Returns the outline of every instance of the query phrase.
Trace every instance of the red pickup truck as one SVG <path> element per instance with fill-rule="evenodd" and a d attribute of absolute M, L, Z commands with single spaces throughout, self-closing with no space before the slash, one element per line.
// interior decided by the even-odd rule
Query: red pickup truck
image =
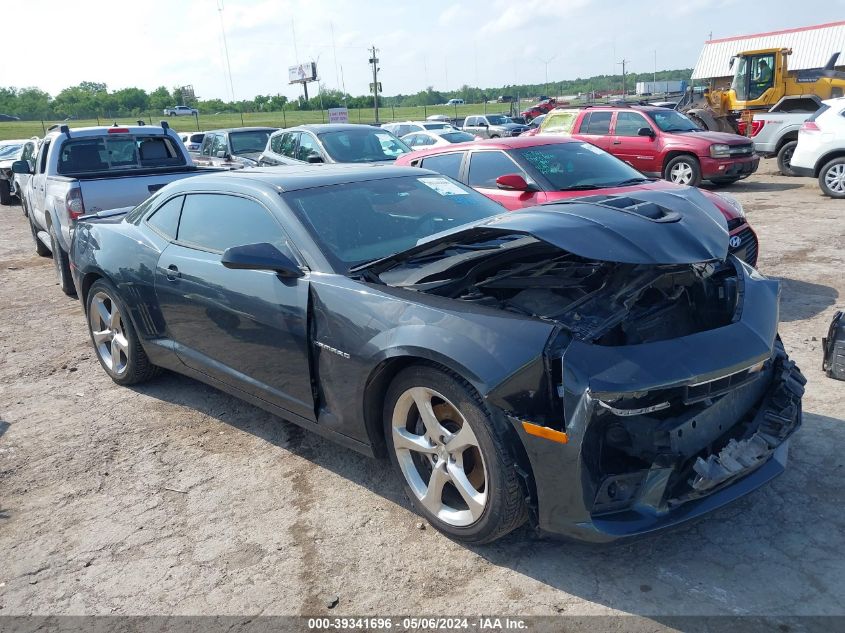
<path fill-rule="evenodd" d="M 539 129 L 539 134 L 567 134 L 595 145 L 628 163 L 641 172 L 680 184 L 696 186 L 704 179 L 718 185 L 731 184 L 756 172 L 759 162 L 753 144 L 748 138 L 734 134 L 704 131 L 684 115 L 672 109 L 653 106 L 589 106 L 583 109 L 559 108 L 549 112 Z"/>

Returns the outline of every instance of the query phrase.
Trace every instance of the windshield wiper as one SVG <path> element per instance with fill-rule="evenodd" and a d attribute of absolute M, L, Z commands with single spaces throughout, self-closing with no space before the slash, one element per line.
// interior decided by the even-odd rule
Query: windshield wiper
<path fill-rule="evenodd" d="M 579 184 L 561 188 L 560 191 L 570 191 L 591 190 L 603 188 L 603 186 L 592 184 Z"/>
<path fill-rule="evenodd" d="M 631 178 L 607 186 L 612 187 L 619 187 L 632 185 L 637 184 L 644 182 L 650 182 L 653 180 L 648 178 L 642 177 L 637 177 Z"/>

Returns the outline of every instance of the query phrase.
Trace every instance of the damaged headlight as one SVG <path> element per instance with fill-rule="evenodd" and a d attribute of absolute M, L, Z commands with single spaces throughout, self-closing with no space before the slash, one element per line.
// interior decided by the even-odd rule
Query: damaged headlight
<path fill-rule="evenodd" d="M 736 212 L 739 217 L 744 218 L 746 217 L 742 204 L 734 196 L 730 195 L 732 194 L 713 192 L 722 199 Z"/>

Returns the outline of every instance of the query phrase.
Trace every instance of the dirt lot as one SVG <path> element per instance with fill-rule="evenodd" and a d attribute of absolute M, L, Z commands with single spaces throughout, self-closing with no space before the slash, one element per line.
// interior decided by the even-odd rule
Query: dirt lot
<path fill-rule="evenodd" d="M 814 181 L 778 177 L 767 160 L 758 176 L 729 188 L 743 203 L 761 239 L 761 271 L 783 281 L 781 332 L 789 352 L 808 376 L 804 426 L 793 439 L 788 472 L 755 494 L 693 525 L 651 538 L 609 548 L 537 540 L 527 528 L 490 547 L 466 548 L 443 537 L 412 513 L 387 462 L 366 459 L 192 380 L 170 374 L 136 389 L 119 388 L 108 379 L 93 355 L 78 302 L 64 297 L 56 285 L 51 260 L 37 257 L 20 206 L 0 208 L 0 614 L 478 614 L 583 614 L 635 613 L 653 617 L 696 614 L 845 614 L 845 421 L 845 384 L 823 377 L 819 347 L 835 307 L 845 304 L 845 204 L 821 196 Z M 340 597 L 332 612 L 324 606 L 327 594 Z"/>

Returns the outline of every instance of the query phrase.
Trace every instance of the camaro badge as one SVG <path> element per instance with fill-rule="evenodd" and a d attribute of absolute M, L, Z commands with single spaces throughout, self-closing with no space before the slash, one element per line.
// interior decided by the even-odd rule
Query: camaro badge
<path fill-rule="evenodd" d="M 314 344 L 319 347 L 346 359 L 350 359 L 350 355 L 347 353 L 337 349 L 318 341 L 315 341 Z"/>

